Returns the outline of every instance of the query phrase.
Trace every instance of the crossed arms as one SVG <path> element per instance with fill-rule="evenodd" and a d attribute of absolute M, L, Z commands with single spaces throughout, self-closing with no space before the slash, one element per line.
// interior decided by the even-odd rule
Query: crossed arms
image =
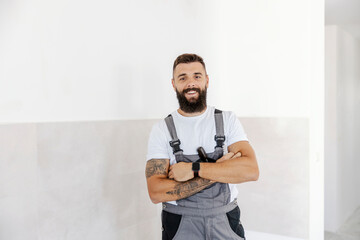
<path fill-rule="evenodd" d="M 152 159 L 147 162 L 146 169 L 146 176 L 149 195 L 153 203 L 157 203 L 177 200 L 188 197 L 200 191 L 216 182 L 229 183 L 240 183 L 250 181 L 256 181 L 259 176 L 259 172 L 255 153 L 250 144 L 246 141 L 240 141 L 233 144 L 228 147 L 228 154 L 219 159 L 216 163 L 201 163 L 201 165 L 198 178 L 194 178 L 191 163 L 186 163 L 182 162 L 169 166 L 169 159 Z"/>

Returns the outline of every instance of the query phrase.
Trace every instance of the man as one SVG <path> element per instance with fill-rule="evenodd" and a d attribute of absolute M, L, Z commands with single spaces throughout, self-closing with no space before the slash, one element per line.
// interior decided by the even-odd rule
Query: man
<path fill-rule="evenodd" d="M 238 119 L 233 112 L 223 112 L 206 104 L 206 96 L 209 80 L 204 61 L 200 56 L 193 54 L 182 54 L 174 61 L 172 84 L 177 96 L 180 107 L 166 118 L 153 126 L 149 140 L 146 170 L 147 185 L 150 197 L 153 203 L 163 203 L 162 220 L 162 239 L 191 240 L 204 239 L 208 240 L 245 239 L 243 226 L 240 221 L 240 210 L 236 203 L 237 191 L 235 184 L 258 180 L 259 172 L 255 154 Z"/>

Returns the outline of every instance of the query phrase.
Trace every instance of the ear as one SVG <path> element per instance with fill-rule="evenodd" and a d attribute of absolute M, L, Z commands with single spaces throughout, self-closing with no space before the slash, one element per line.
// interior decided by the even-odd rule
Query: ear
<path fill-rule="evenodd" d="M 171 79 L 171 80 L 174 91 L 176 91 L 175 82 L 174 78 Z"/>
<path fill-rule="evenodd" d="M 209 77 L 210 76 L 206 75 L 206 88 L 208 88 L 209 82 Z"/>

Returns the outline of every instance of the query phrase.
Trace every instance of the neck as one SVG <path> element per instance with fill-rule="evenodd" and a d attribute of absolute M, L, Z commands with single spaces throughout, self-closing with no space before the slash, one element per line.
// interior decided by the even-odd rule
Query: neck
<path fill-rule="evenodd" d="M 188 117 L 193 117 L 198 116 L 205 112 L 207 108 L 207 105 L 203 110 L 199 112 L 195 112 L 191 113 L 185 112 L 179 108 L 177 111 L 179 111 L 177 112 L 183 116 Z"/>

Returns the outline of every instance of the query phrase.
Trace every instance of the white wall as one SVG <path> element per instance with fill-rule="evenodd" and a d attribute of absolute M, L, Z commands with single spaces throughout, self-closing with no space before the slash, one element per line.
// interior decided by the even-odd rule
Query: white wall
<path fill-rule="evenodd" d="M 335 131 L 337 123 L 337 100 L 336 93 L 337 79 L 336 75 L 337 63 L 336 52 L 337 54 L 336 41 L 336 27 L 331 27 L 327 26 L 325 32 L 325 52 L 326 56 L 325 61 L 325 85 L 326 89 L 325 94 L 325 143 L 325 153 L 324 157 L 325 161 L 324 165 L 325 177 L 325 229 L 327 230 L 336 231 L 336 229 L 339 224 L 338 212 L 336 211 L 338 203 L 337 182 L 338 177 L 337 174 L 337 131 Z"/>
<path fill-rule="evenodd" d="M 360 41 L 339 26 L 326 26 L 326 95 L 325 150 L 325 229 L 334 232 L 341 226 L 360 204 L 360 177 L 358 173 L 360 169 L 359 157 L 360 153 L 359 147 L 360 141 L 360 117 L 359 113 L 360 105 L 360 72 L 359 68 L 360 64 Z"/>
<path fill-rule="evenodd" d="M 280 0 L 269 2 L 265 0 L 253 1 L 221 1 L 198 0 L 106 1 L 102 2 L 77 0 L 73 1 L 16 0 L 0 2 L 0 122 L 36 122 L 86 120 L 161 118 L 178 106 L 170 83 L 172 63 L 175 57 L 183 52 L 194 52 L 203 56 L 208 66 L 211 82 L 209 93 L 209 103 L 224 109 L 234 110 L 239 116 L 275 116 L 306 117 L 310 115 L 309 109 L 311 60 L 314 56 L 315 41 L 311 38 L 313 28 L 321 31 L 322 23 L 319 17 L 323 11 L 321 2 L 315 4 L 310 1 L 292 1 Z"/>
<path fill-rule="evenodd" d="M 170 84 L 172 62 L 176 56 L 185 52 L 194 52 L 204 57 L 210 76 L 209 103 L 225 110 L 232 110 L 240 117 L 297 117 L 309 119 L 310 137 L 310 166 L 310 231 L 310 239 L 321 239 L 322 223 L 322 119 L 322 97 L 323 1 L 299 0 L 256 0 L 228 0 L 219 2 L 214 0 L 182 0 L 102 1 L 66 0 L 62 1 L 28 0 L 0 1 L 0 123 L 128 119 L 162 118 L 177 107 L 176 99 Z"/>

